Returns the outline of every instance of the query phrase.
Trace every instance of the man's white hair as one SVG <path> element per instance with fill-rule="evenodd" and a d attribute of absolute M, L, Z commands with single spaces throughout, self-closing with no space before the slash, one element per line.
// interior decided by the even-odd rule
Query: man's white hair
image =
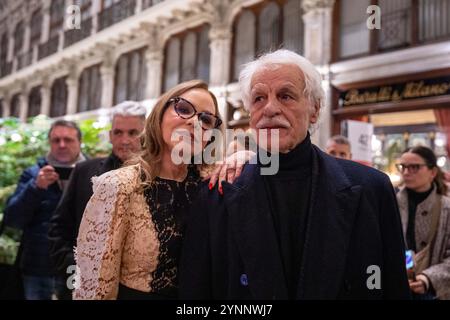
<path fill-rule="evenodd" d="M 321 75 L 310 61 L 298 54 L 289 50 L 281 49 L 270 53 L 263 55 L 257 59 L 244 65 L 239 77 L 239 84 L 245 109 L 249 110 L 251 103 L 251 82 L 255 73 L 265 69 L 280 65 L 297 65 L 303 74 L 305 79 L 305 85 L 304 94 L 314 105 L 318 105 L 321 109 L 324 103 L 325 97 L 325 93 L 321 84 Z"/>
<path fill-rule="evenodd" d="M 134 101 L 125 101 L 120 103 L 113 107 L 114 109 L 112 113 L 112 120 L 113 120 L 115 116 L 132 117 L 140 117 L 145 120 L 147 110 L 143 105 L 138 102 Z"/>

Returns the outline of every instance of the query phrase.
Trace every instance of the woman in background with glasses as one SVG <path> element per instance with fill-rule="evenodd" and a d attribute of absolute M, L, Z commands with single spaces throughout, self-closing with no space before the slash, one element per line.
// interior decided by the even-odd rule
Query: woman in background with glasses
<path fill-rule="evenodd" d="M 447 187 L 444 182 L 442 170 L 437 166 L 437 160 L 433 151 L 427 147 L 419 146 L 405 150 L 396 166 L 402 175 L 404 185 L 397 194 L 406 246 L 410 250 L 414 253 L 414 267 L 408 270 L 410 288 L 415 299 L 450 299 L 450 198 L 446 197 Z"/>
<path fill-rule="evenodd" d="M 74 299 L 177 299 L 177 270 L 181 244 L 183 223 L 188 209 L 196 194 L 206 168 L 206 164 L 177 164 L 172 157 L 172 152 L 178 142 L 171 139 L 174 132 L 180 132 L 182 138 L 190 138 L 190 157 L 194 157 L 194 140 L 202 145 L 199 151 L 203 151 L 208 141 L 193 133 L 207 134 L 210 129 L 218 129 L 221 125 L 216 97 L 208 89 L 207 84 L 197 79 L 177 85 L 161 96 L 145 123 L 143 153 L 131 161 L 127 167 L 106 173 L 94 180 L 94 193 L 85 210 L 77 239 L 76 258 L 80 279 L 75 285 Z"/>

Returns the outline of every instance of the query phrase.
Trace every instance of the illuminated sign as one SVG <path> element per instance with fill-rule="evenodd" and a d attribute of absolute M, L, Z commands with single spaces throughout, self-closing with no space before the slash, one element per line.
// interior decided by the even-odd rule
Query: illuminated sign
<path fill-rule="evenodd" d="M 446 95 L 450 95 L 450 77 L 440 77 L 442 78 L 437 78 L 414 81 L 385 86 L 380 86 L 368 88 L 355 89 L 351 89 L 340 94 L 339 104 L 341 107 L 345 107 L 386 102 L 398 102 L 413 99 Z"/>

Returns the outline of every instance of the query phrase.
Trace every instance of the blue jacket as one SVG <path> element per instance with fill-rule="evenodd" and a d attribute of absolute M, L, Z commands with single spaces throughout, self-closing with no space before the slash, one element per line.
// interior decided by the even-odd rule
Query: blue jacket
<path fill-rule="evenodd" d="M 312 186 L 302 262 L 296 299 L 406 299 L 410 298 L 405 266 L 404 246 L 399 213 L 394 192 L 388 177 L 379 171 L 350 161 L 333 158 L 314 147 L 313 153 Z M 216 190 L 210 191 L 206 183 L 202 186 L 198 197 L 191 208 L 183 240 L 183 250 L 180 267 L 180 296 L 184 299 L 252 299 L 267 300 L 288 298 L 287 287 L 271 212 L 270 197 L 260 173 L 259 165 L 246 165 L 240 177 L 232 185 L 223 183 L 223 196 L 218 195 Z M 379 287 L 367 286 L 379 275 Z M 372 269 L 375 265 L 378 271 Z"/>
<path fill-rule="evenodd" d="M 36 165 L 32 166 L 23 171 L 14 194 L 8 199 L 7 206 L 5 210 L 5 225 L 15 228 L 23 230 L 20 259 L 19 264 L 22 271 L 25 275 L 44 276 L 55 275 L 52 265 L 50 261 L 48 232 L 49 228 L 49 221 L 62 195 L 62 191 L 57 183 L 50 185 L 47 190 L 40 189 L 35 185 L 35 181 L 40 169 L 48 164 L 44 158 L 38 160 Z"/>

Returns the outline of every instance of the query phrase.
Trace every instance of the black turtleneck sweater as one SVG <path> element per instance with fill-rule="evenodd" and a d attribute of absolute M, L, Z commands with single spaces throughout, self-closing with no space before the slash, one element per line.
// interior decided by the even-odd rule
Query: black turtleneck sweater
<path fill-rule="evenodd" d="M 309 133 L 304 141 L 288 153 L 280 155 L 279 163 L 280 165 L 278 174 L 273 175 L 263 176 L 270 196 L 270 202 L 276 234 L 277 234 L 281 257 L 283 263 L 287 287 L 290 299 L 296 299 L 304 242 L 304 233 L 309 205 L 311 187 L 312 165 L 312 148 Z"/>
<path fill-rule="evenodd" d="M 428 191 L 422 192 L 416 192 L 412 190 L 407 188 L 408 202 L 408 222 L 407 227 L 406 238 L 408 249 L 412 250 L 416 252 L 415 228 L 415 219 L 417 206 L 427 198 L 433 190 L 433 185 Z"/>

